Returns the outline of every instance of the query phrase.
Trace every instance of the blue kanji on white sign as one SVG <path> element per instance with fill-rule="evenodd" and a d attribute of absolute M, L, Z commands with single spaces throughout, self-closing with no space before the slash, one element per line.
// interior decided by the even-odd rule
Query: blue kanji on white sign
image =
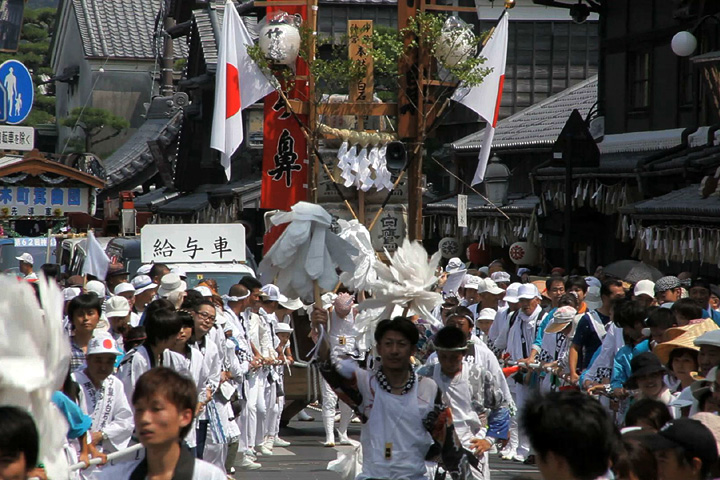
<path fill-rule="evenodd" d="M 0 65 L 0 89 L 3 91 L 0 97 L 4 97 L 0 110 L 0 118 L 9 124 L 18 124 L 25 120 L 31 111 L 34 98 L 34 89 L 30 73 L 26 67 L 20 62 L 16 60 L 9 60 Z"/>

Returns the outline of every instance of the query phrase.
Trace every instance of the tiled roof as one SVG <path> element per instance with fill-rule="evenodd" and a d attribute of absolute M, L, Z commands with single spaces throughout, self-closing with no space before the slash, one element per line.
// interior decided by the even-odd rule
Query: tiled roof
<path fill-rule="evenodd" d="M 157 51 L 162 52 L 161 37 L 156 43 L 154 39 L 155 21 L 164 0 L 72 0 L 74 11 L 78 24 L 85 55 L 89 57 L 105 58 L 109 57 L 122 58 L 151 59 L 155 58 Z M 174 41 L 175 58 L 184 58 L 187 53 L 187 47 L 185 38 L 179 38 Z"/>
<path fill-rule="evenodd" d="M 117 188 L 125 184 L 132 184 L 131 188 L 147 180 L 158 172 L 149 149 L 148 142 L 156 139 L 162 135 L 166 136 L 171 140 L 177 135 L 182 119 L 182 110 L 178 108 L 171 108 L 167 107 L 168 97 L 156 97 L 151 105 L 144 123 L 123 145 L 104 161 L 107 176 L 106 181 L 106 189 Z"/>
<path fill-rule="evenodd" d="M 539 145 L 551 145 L 556 141 L 569 116 L 573 109 L 578 109 L 581 115 L 585 117 L 597 100 L 597 89 L 598 77 L 595 75 L 565 90 L 498 122 L 493 141 L 493 148 L 529 147 Z M 452 148 L 457 151 L 474 151 L 480 149 L 484 135 L 484 129 L 452 143 Z"/>
<path fill-rule="evenodd" d="M 621 213 L 628 214 L 637 219 L 659 219 L 666 220 L 675 219 L 685 222 L 710 220 L 716 223 L 720 223 L 720 198 L 714 195 L 703 199 L 700 194 L 700 184 L 694 184 L 651 199 L 641 201 L 621 208 Z"/>
<path fill-rule="evenodd" d="M 210 5 L 206 8 L 194 10 L 193 13 L 195 24 L 200 40 L 207 70 L 214 73 L 216 69 L 218 50 L 218 40 L 217 36 L 220 32 L 224 17 L 224 3 L 222 4 Z M 241 16 L 253 40 L 257 39 L 258 33 L 257 17 Z"/>

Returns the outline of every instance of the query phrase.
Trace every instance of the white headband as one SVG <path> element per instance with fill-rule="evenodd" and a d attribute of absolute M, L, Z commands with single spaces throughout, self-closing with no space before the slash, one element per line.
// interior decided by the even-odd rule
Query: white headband
<path fill-rule="evenodd" d="M 235 296 L 223 295 L 221 298 L 226 302 L 235 302 L 243 300 L 249 297 L 251 294 L 249 291 L 246 295 L 239 297 Z"/>

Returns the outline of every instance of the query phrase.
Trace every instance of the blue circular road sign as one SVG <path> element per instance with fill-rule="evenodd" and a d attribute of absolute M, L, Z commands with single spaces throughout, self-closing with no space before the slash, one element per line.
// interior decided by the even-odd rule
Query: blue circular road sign
<path fill-rule="evenodd" d="M 0 98 L 4 99 L 2 107 L 0 105 L 0 119 L 9 124 L 18 124 L 25 120 L 31 111 L 34 98 L 34 89 L 30 73 L 26 67 L 20 62 L 16 60 L 8 60 L 0 65 Z"/>

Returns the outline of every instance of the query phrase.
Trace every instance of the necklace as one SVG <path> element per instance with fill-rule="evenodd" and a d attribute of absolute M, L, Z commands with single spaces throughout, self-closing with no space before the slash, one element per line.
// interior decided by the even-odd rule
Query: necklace
<path fill-rule="evenodd" d="M 399 387 L 393 387 L 389 382 L 386 376 L 379 368 L 376 373 L 376 378 L 379 384 L 386 392 L 391 393 L 393 388 L 401 388 Z M 416 376 L 414 370 L 410 367 L 410 372 L 408 380 L 402 388 L 401 395 L 407 394 L 412 388 L 416 380 Z"/>

